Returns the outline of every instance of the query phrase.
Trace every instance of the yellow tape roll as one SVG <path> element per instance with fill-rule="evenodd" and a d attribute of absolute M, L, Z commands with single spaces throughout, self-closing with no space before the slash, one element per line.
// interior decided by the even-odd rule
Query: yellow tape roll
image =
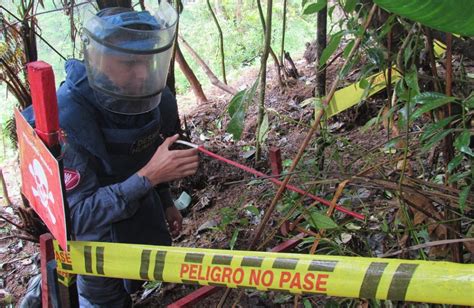
<path fill-rule="evenodd" d="M 223 286 L 233 288 L 245 288 L 261 290 L 285 291 L 298 294 L 315 293 L 344 297 L 384 299 L 462 305 L 474 305 L 474 265 L 445 262 L 411 261 L 407 260 L 312 255 L 245 251 L 234 251 L 124 244 L 91 242 L 69 242 L 70 263 L 59 262 L 61 271 L 85 275 L 92 275 L 131 279 L 154 280 L 178 283 Z"/>

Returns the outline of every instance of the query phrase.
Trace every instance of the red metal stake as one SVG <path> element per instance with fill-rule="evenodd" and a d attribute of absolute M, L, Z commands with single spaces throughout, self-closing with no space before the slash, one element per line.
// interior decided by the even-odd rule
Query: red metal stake
<path fill-rule="evenodd" d="M 271 147 L 269 150 L 269 156 L 271 164 L 272 174 L 272 175 L 276 176 L 281 174 L 283 169 L 282 168 L 281 152 L 280 148 L 275 147 Z"/>
<path fill-rule="evenodd" d="M 47 267 L 48 262 L 54 259 L 53 236 L 49 233 L 45 233 L 40 236 L 40 253 L 41 257 L 40 261 L 41 273 L 42 277 L 41 278 L 42 305 L 43 308 L 47 308 L 52 307 L 49 298 L 48 276 L 48 272 Z"/>
<path fill-rule="evenodd" d="M 61 147 L 59 141 L 59 121 L 58 106 L 55 85 L 54 73 L 50 65 L 42 61 L 27 63 L 28 79 L 31 91 L 35 121 L 35 131 L 51 152 L 57 159 L 61 153 Z M 54 253 L 52 240 L 53 238 L 51 234 L 45 234 L 40 236 L 41 244 L 41 261 L 42 283 L 42 295 L 43 307 L 49 308 L 51 304 L 48 297 L 47 268 L 47 262 L 54 258 Z M 60 285 L 58 289 L 59 293 L 58 301 L 60 301 L 62 307 L 78 307 L 77 293 L 75 284 L 68 287 Z M 64 187 L 64 177 L 62 161 L 58 160 L 60 174 L 65 208 L 64 209 L 66 222 L 66 233 L 69 240 L 70 238 L 70 231 L 69 208 L 67 204 L 66 195 Z"/>
<path fill-rule="evenodd" d="M 59 145 L 59 123 L 57 99 L 56 95 L 54 74 L 50 65 L 41 61 L 27 63 L 28 75 L 28 79 L 30 84 L 35 120 L 35 130 L 43 141 L 51 150 Z"/>

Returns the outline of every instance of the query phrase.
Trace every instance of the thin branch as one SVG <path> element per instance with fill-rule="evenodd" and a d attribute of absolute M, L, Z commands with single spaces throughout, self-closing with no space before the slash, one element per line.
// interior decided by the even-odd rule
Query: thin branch
<path fill-rule="evenodd" d="M 283 85 L 283 83 L 281 79 L 281 67 L 283 64 L 284 63 L 279 63 L 278 59 L 271 46 L 270 47 L 270 54 L 273 59 L 275 63 L 275 66 L 277 70 L 279 86 L 282 87 Z M 260 18 L 264 32 L 265 34 L 266 25 L 260 0 L 257 0 L 257 6 Z"/>
<path fill-rule="evenodd" d="M 19 229 L 21 230 L 25 229 L 23 227 L 13 222 L 13 221 L 6 217 L 0 214 L 0 219 L 2 219 L 7 222 Z"/>
<path fill-rule="evenodd" d="M 381 256 L 382 258 L 394 256 L 401 254 L 407 251 L 409 251 L 421 249 L 425 248 L 451 244 L 460 243 L 470 242 L 474 241 L 474 238 L 465 238 L 463 239 L 453 239 L 434 241 L 422 244 L 412 246 L 404 249 L 389 253 L 384 254 Z"/>
<path fill-rule="evenodd" d="M 227 83 L 225 65 L 224 46 L 224 42 L 223 33 L 221 27 L 217 18 L 211 6 L 210 1 L 211 0 L 207 0 L 207 5 L 215 23 L 219 33 L 220 52 L 221 58 L 221 68 L 223 76 L 223 81 L 226 85 Z"/>
<path fill-rule="evenodd" d="M 209 67 L 204 61 L 191 47 L 184 39 L 182 36 L 179 36 L 179 40 L 188 51 L 191 55 L 201 67 L 204 71 L 210 80 L 213 85 L 230 94 L 234 95 L 238 92 L 234 88 L 230 86 L 225 84 L 217 78 L 215 74 L 213 73 Z"/>

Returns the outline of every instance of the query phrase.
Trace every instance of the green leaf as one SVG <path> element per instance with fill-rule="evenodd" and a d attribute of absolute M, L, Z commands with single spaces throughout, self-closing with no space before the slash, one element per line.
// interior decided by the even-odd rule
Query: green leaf
<path fill-rule="evenodd" d="M 453 129 L 447 129 L 449 130 L 444 130 L 434 135 L 429 139 L 427 143 L 423 145 L 422 150 L 424 152 L 430 149 L 449 134 L 455 130 Z"/>
<path fill-rule="evenodd" d="M 232 99 L 229 104 L 228 111 L 231 118 L 229 122 L 227 127 L 227 131 L 232 134 L 235 140 L 239 140 L 243 131 L 244 127 L 245 114 L 248 106 L 255 96 L 255 94 L 258 82 L 258 76 L 251 88 L 244 90 L 238 92 Z"/>
<path fill-rule="evenodd" d="M 357 4 L 357 0 L 346 0 L 343 9 L 348 13 L 350 13 L 354 11 Z"/>
<path fill-rule="evenodd" d="M 470 147 L 471 133 L 467 130 L 465 130 L 455 139 L 454 144 L 455 148 L 461 152 L 471 156 L 472 157 L 474 157 L 474 153 L 473 153 L 471 148 Z"/>
<path fill-rule="evenodd" d="M 325 65 L 328 60 L 338 47 L 342 38 L 343 32 L 338 32 L 332 36 L 330 41 L 328 45 L 323 51 L 320 59 L 319 60 L 319 65 L 321 66 Z"/>
<path fill-rule="evenodd" d="M 455 99 L 454 97 L 450 97 L 439 93 L 433 92 L 426 92 L 418 95 L 414 98 L 415 102 L 416 102 L 422 106 L 416 110 L 411 116 L 412 120 L 416 119 L 424 113 L 428 112 L 432 110 L 440 107 L 446 104 L 454 101 Z"/>
<path fill-rule="evenodd" d="M 462 161 L 464 156 L 461 154 L 459 154 L 453 158 L 448 164 L 448 172 L 450 173 L 458 167 Z"/>
<path fill-rule="evenodd" d="M 385 37 L 390 30 L 392 29 L 396 15 L 394 15 L 392 14 L 387 20 L 384 24 L 381 29 L 377 34 L 380 38 Z"/>
<path fill-rule="evenodd" d="M 241 137 L 244 127 L 245 112 L 241 109 L 239 109 L 239 110 L 235 112 L 230 121 L 227 128 L 228 132 L 232 134 L 235 140 L 239 140 Z"/>
<path fill-rule="evenodd" d="M 260 127 L 258 139 L 259 143 L 263 143 L 264 142 L 268 135 L 269 129 L 269 123 L 268 114 L 265 113 Z"/>
<path fill-rule="evenodd" d="M 260 213 L 257 207 L 251 204 L 247 206 L 246 205 L 245 210 L 246 210 L 253 214 L 255 216 L 259 216 L 260 214 Z"/>
<path fill-rule="evenodd" d="M 312 212 L 310 221 L 309 221 L 314 228 L 319 229 L 331 229 L 338 228 L 338 225 L 329 217 L 320 213 L 316 212 Z"/>
<path fill-rule="evenodd" d="M 472 188 L 472 184 L 463 188 L 460 193 L 459 198 L 459 207 L 462 213 L 464 213 L 464 210 L 467 199 Z"/>
<path fill-rule="evenodd" d="M 418 83 L 417 72 L 415 69 L 412 69 L 405 74 L 405 81 L 408 87 L 415 92 L 415 96 L 416 95 L 420 94 L 419 85 Z"/>
<path fill-rule="evenodd" d="M 327 4 L 327 0 L 319 0 L 315 3 L 312 3 L 306 6 L 306 7 L 303 11 L 303 13 L 304 15 L 308 15 L 316 13 L 323 9 Z"/>
<path fill-rule="evenodd" d="M 470 0 L 381 0 L 374 0 L 375 3 L 387 11 L 397 14 L 432 28 L 445 32 L 455 33 L 466 36 L 474 36 L 474 1 Z"/>
<path fill-rule="evenodd" d="M 332 19 L 332 15 L 334 10 L 336 7 L 334 4 L 333 6 L 329 7 L 327 11 L 328 16 Z"/>
<path fill-rule="evenodd" d="M 359 87 L 363 89 L 368 89 L 370 87 L 370 83 L 366 80 L 368 79 L 361 79 L 359 82 Z"/>
<path fill-rule="evenodd" d="M 346 58 L 347 58 L 354 45 L 355 41 L 354 39 L 350 41 L 345 47 L 343 53 L 343 57 Z"/>
<path fill-rule="evenodd" d="M 232 117 L 234 115 L 236 111 L 242 108 L 242 106 L 247 90 L 247 89 L 240 91 L 233 97 L 229 103 L 228 109 L 229 115 Z"/>
<path fill-rule="evenodd" d="M 421 136 L 420 140 L 423 141 L 427 139 L 438 130 L 445 127 L 447 124 L 451 123 L 452 120 L 458 116 L 452 116 L 443 119 L 433 124 L 426 125 L 426 126 L 422 135 Z"/>
<path fill-rule="evenodd" d="M 465 106 L 469 109 L 474 109 L 474 96 L 471 97 L 465 101 Z"/>
<path fill-rule="evenodd" d="M 310 301 L 306 298 L 304 298 L 303 301 L 304 308 L 312 308 L 313 306 Z"/>
<path fill-rule="evenodd" d="M 237 228 L 233 233 L 231 239 L 229 243 L 230 250 L 233 250 L 235 246 L 235 244 L 238 238 L 239 231 Z"/>
<path fill-rule="evenodd" d="M 453 183 L 457 183 L 461 181 L 463 179 L 470 176 L 471 174 L 471 170 L 467 170 L 467 171 L 461 173 L 457 173 L 453 175 L 450 177 L 448 182 L 449 184 Z"/>
<path fill-rule="evenodd" d="M 415 97 L 415 101 L 420 104 L 427 104 L 439 101 L 445 101 L 446 103 L 455 101 L 455 97 L 446 96 L 446 95 L 441 93 L 435 92 L 423 92 Z"/>

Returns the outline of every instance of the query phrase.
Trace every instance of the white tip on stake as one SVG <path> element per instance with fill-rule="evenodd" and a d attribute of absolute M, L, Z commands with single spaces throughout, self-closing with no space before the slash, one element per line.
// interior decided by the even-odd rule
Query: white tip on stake
<path fill-rule="evenodd" d="M 175 143 L 181 144 L 194 148 L 198 148 L 199 146 L 190 142 L 185 141 L 181 140 L 177 140 Z"/>

